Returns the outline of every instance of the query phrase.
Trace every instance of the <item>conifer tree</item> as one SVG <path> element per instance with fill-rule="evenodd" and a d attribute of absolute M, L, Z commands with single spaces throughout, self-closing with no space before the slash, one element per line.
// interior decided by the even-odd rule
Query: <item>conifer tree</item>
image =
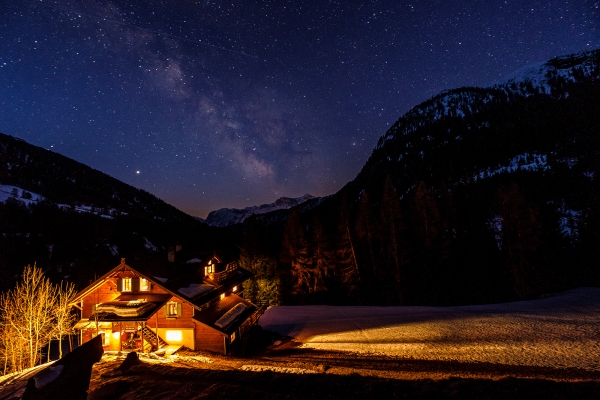
<path fill-rule="evenodd" d="M 277 262 L 264 246 L 263 241 L 265 234 L 261 230 L 254 216 L 246 220 L 244 224 L 244 234 L 243 243 L 240 254 L 240 265 L 254 274 L 245 287 L 245 292 L 247 297 L 258 304 L 275 305 L 279 305 L 281 301 L 281 297 L 279 279 L 277 272 Z"/>
<path fill-rule="evenodd" d="M 513 282 L 513 288 L 518 298 L 522 299 L 526 298 L 538 289 L 535 267 L 538 249 L 540 245 L 537 209 L 527 202 L 517 184 L 511 183 L 510 185 L 501 187 L 498 191 L 498 210 L 502 220 L 502 247 L 506 264 Z"/>
<path fill-rule="evenodd" d="M 313 286 L 313 292 L 319 292 L 327 290 L 327 281 L 329 276 L 333 271 L 335 264 L 335 255 L 329 239 L 326 234 L 325 229 L 319 218 L 315 217 L 313 224 L 313 253 L 315 274 Z"/>
<path fill-rule="evenodd" d="M 366 191 L 363 191 L 360 197 L 358 205 L 358 209 L 355 224 L 355 229 L 357 240 L 360 244 L 361 249 L 367 253 L 367 257 L 365 257 L 370 265 L 370 269 L 375 273 L 376 265 L 373 248 L 373 219 L 371 213 L 369 197 Z"/>
<path fill-rule="evenodd" d="M 336 263 L 335 274 L 339 282 L 349 290 L 349 292 L 353 292 L 358 289 L 358 284 L 361 279 L 353 241 L 350 230 L 349 223 L 349 214 L 346 201 L 343 198 L 338 217 L 338 239 L 336 249 Z"/>
<path fill-rule="evenodd" d="M 282 249 L 280 259 L 283 264 L 289 266 L 292 279 L 292 294 L 299 294 L 308 293 L 312 287 L 313 262 L 309 252 L 309 245 L 306 239 L 303 225 L 301 223 L 299 214 L 296 208 L 292 208 L 285 225 L 282 241 Z"/>
<path fill-rule="evenodd" d="M 406 229 L 404 223 L 399 198 L 397 194 L 395 186 L 390 175 L 387 175 L 384 186 L 380 211 L 380 231 L 383 253 L 382 258 L 387 265 L 388 261 L 394 268 L 393 279 L 397 302 L 403 304 L 403 290 L 402 286 L 406 278 L 403 274 L 402 268 L 408 261 L 408 252 L 409 247 L 405 237 L 404 237 Z"/>

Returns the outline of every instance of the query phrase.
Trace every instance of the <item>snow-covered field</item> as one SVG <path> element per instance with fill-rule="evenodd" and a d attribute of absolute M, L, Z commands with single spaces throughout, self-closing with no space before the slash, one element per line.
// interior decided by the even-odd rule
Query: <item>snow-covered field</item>
<path fill-rule="evenodd" d="M 539 300 L 490 305 L 451 307 L 354 307 L 332 306 L 290 306 L 270 307 L 258 322 L 263 328 L 294 338 L 307 348 L 381 354 L 431 360 L 454 360 L 464 362 L 486 362 L 519 365 L 559 367 L 574 367 L 600 371 L 600 288 L 581 288 Z"/>

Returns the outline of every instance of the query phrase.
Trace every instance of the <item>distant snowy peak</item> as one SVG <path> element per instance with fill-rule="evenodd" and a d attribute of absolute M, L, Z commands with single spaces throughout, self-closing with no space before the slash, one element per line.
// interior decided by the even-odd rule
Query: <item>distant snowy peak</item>
<path fill-rule="evenodd" d="M 411 109 L 396 122 L 380 139 L 375 149 L 380 149 L 389 141 L 409 134 L 424 126 L 445 118 L 462 118 L 474 114 L 483 105 L 499 99 L 507 99 L 511 96 L 528 96 L 534 94 L 552 94 L 554 89 L 560 89 L 563 82 L 575 82 L 584 77 L 600 78 L 600 50 L 592 50 L 554 58 L 546 62 L 539 63 L 522 68 L 503 79 L 495 82 L 486 88 L 474 87 L 467 87 L 449 90 L 445 90 Z"/>
<path fill-rule="evenodd" d="M 205 221 L 209 225 L 219 227 L 224 227 L 241 223 L 250 216 L 257 214 L 263 214 L 278 210 L 289 209 L 295 206 L 315 198 L 315 197 L 309 194 L 305 194 L 304 196 L 296 198 L 283 197 L 278 199 L 273 203 L 257 206 L 247 207 L 243 209 L 232 209 L 224 208 L 210 212 Z"/>

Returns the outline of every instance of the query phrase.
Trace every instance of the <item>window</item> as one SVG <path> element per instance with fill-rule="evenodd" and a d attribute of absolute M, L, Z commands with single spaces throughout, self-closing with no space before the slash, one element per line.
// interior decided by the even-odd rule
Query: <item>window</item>
<path fill-rule="evenodd" d="M 237 286 L 234 286 L 233 288 L 233 292 L 236 292 L 237 290 Z"/>
<path fill-rule="evenodd" d="M 143 278 L 141 278 L 140 281 L 140 290 L 143 291 L 149 291 L 151 287 L 150 288 L 150 283 L 147 279 Z"/>
<path fill-rule="evenodd" d="M 181 307 L 181 303 L 175 302 L 168 302 L 166 306 L 165 307 L 165 316 L 168 318 L 172 318 L 176 317 L 181 316 L 181 312 L 182 308 Z"/>
<path fill-rule="evenodd" d="M 167 330 L 166 333 L 166 340 L 169 342 L 181 342 L 182 340 L 182 331 L 180 330 Z"/>
<path fill-rule="evenodd" d="M 220 298 L 222 301 L 225 297 L 225 293 L 221 293 Z"/>
<path fill-rule="evenodd" d="M 234 331 L 231 335 L 231 337 L 230 341 L 232 342 L 236 339 L 236 335 Z"/>
<path fill-rule="evenodd" d="M 122 290 L 123 292 L 128 291 L 132 291 L 132 278 L 123 278 L 122 283 Z"/>
<path fill-rule="evenodd" d="M 205 275 L 211 274 L 214 273 L 214 264 L 213 266 L 212 261 L 209 261 L 208 266 L 205 267 Z"/>

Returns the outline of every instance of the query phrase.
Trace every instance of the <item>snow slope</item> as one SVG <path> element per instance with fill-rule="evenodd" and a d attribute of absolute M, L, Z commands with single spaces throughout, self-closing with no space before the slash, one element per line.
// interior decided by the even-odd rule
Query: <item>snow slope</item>
<path fill-rule="evenodd" d="M 430 360 L 453 360 L 463 362 L 485 362 L 520 365 L 556 367 L 574 367 L 600 371 L 600 288 L 584 288 L 570 291 L 545 299 L 502 304 L 454 307 L 354 307 L 332 306 L 290 306 L 270 307 L 260 319 L 260 325 L 265 329 L 292 337 L 303 343 L 302 347 L 325 350 L 334 350 L 362 353 L 370 353 Z"/>
<path fill-rule="evenodd" d="M 29 192 L 17 186 L 5 185 L 0 184 L 0 202 L 4 202 L 10 198 L 12 198 L 27 205 L 38 202 L 44 200 L 44 197 L 38 194 L 31 192 Z"/>

